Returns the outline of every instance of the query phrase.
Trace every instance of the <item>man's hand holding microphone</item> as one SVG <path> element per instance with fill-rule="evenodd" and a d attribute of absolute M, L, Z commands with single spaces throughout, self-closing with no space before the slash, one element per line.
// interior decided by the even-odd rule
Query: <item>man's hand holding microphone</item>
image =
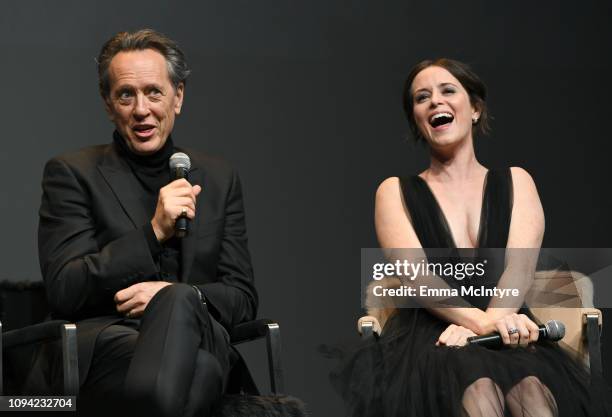
<path fill-rule="evenodd" d="M 180 152 L 172 155 L 169 162 L 171 174 L 171 182 L 160 189 L 155 212 L 151 224 L 157 240 L 162 243 L 174 236 L 183 237 L 187 234 L 188 220 L 195 218 L 196 208 L 196 199 L 202 190 L 201 186 L 188 183 L 188 174 L 191 164 L 189 157 L 185 154 Z M 114 298 L 118 312 L 130 318 L 140 317 L 144 312 L 148 304 L 158 291 L 172 283 L 164 281 L 147 281 L 138 283 L 117 292 Z"/>

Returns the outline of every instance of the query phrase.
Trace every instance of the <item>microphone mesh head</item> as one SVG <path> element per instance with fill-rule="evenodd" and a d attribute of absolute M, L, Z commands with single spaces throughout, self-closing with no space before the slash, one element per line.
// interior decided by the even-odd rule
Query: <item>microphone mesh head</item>
<path fill-rule="evenodd" d="M 550 340 L 555 341 L 561 340 L 565 335 L 565 326 L 562 322 L 555 320 L 550 320 L 545 324 L 549 341 Z"/>
<path fill-rule="evenodd" d="M 169 164 L 170 169 L 184 168 L 188 170 L 191 168 L 191 164 L 189 156 L 181 152 L 177 152 L 170 157 Z"/>

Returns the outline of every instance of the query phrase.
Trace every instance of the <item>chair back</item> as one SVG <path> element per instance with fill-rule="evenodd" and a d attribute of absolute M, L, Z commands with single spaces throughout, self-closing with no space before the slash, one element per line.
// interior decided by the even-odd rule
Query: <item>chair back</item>
<path fill-rule="evenodd" d="M 25 281 L 19 282 L 4 280 L 0 282 L 0 319 L 3 331 L 13 330 L 43 321 L 48 316 L 48 305 L 46 297 L 44 285 L 42 281 L 34 282 Z"/>

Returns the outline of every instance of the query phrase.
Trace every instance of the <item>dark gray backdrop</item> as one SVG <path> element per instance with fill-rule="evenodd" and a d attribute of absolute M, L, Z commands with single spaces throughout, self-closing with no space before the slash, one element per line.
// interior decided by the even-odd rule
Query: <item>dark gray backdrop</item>
<path fill-rule="evenodd" d="M 426 150 L 405 139 L 407 130 L 399 102 L 403 80 L 410 66 L 425 58 L 447 56 L 470 62 L 489 86 L 494 133 L 477 141 L 479 158 L 488 166 L 521 165 L 531 172 L 538 184 L 547 219 L 545 247 L 611 247 L 611 200 L 608 188 L 612 172 L 609 165 L 610 119 L 610 3 L 606 2 L 483 2 L 333 1 L 282 2 L 280 1 L 153 2 L 12 1 L 0 5 L 0 59 L 2 142 L 0 186 L 2 278 L 40 280 L 35 242 L 42 166 L 49 157 L 75 148 L 109 141 L 112 127 L 106 118 L 97 91 L 94 59 L 103 41 L 116 31 L 151 27 L 168 34 L 182 44 L 194 72 L 187 86 L 184 110 L 175 131 L 176 143 L 222 155 L 241 171 L 245 193 L 250 241 L 261 299 L 260 315 L 278 319 L 282 326 L 288 391 L 304 399 L 315 416 L 338 416 L 342 407 L 326 381 L 330 364 L 316 353 L 317 345 L 354 338 L 355 319 L 359 316 L 359 249 L 376 245 L 372 223 L 374 190 L 384 177 L 415 173 L 427 166 Z M 258 380 L 266 382 L 261 343 L 245 350 Z M 604 332 L 606 375 L 611 376 L 609 338 Z"/>

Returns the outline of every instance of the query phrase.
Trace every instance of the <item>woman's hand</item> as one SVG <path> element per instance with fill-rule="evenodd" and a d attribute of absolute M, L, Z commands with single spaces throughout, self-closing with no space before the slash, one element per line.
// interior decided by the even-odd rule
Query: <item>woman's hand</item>
<path fill-rule="evenodd" d="M 539 335 L 539 329 L 537 324 L 532 321 L 529 317 L 524 314 L 513 313 L 503 317 L 495 322 L 495 327 L 497 331 L 501 336 L 504 344 L 514 346 L 526 346 L 530 343 L 537 342 Z"/>
<path fill-rule="evenodd" d="M 454 324 L 450 324 L 439 337 L 436 343 L 436 346 L 464 346 L 467 342 L 467 338 L 473 336 L 477 336 L 474 332 L 467 328 Z"/>

